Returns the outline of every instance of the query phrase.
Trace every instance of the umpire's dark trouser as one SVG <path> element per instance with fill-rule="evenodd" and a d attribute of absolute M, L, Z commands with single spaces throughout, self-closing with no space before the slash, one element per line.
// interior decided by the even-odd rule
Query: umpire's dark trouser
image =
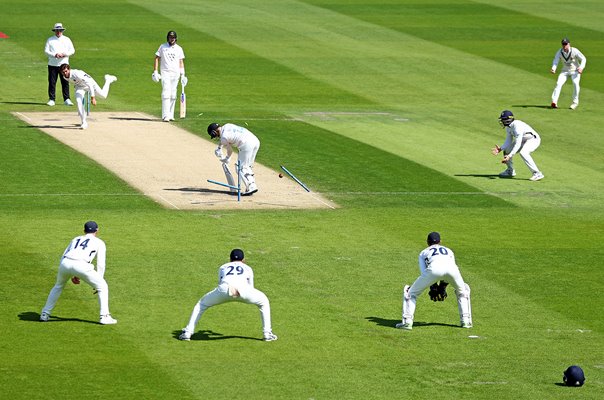
<path fill-rule="evenodd" d="M 55 92 L 57 79 L 59 78 L 61 83 L 63 99 L 66 100 L 70 98 L 69 89 L 69 82 L 61 77 L 60 76 L 60 67 L 56 67 L 54 66 L 48 65 L 48 94 L 49 100 L 55 100 L 56 96 Z"/>

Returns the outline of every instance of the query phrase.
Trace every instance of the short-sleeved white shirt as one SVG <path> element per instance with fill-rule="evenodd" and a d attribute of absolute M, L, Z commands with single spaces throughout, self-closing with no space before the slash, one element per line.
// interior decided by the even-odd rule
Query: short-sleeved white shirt
<path fill-rule="evenodd" d="M 97 258 L 97 269 L 102 275 L 105 269 L 106 255 L 106 246 L 103 240 L 99 239 L 93 234 L 88 234 L 76 237 L 70 242 L 70 243 L 64 252 L 62 258 L 67 258 L 72 260 L 83 261 L 91 264 L 95 257 Z"/>
<path fill-rule="evenodd" d="M 225 146 L 234 146 L 240 149 L 244 144 L 250 140 L 257 139 L 255 135 L 252 132 L 245 128 L 231 123 L 228 123 L 222 126 L 220 137 L 220 143 Z"/>
<path fill-rule="evenodd" d="M 160 45 L 155 55 L 160 58 L 160 72 L 180 73 L 180 60 L 184 59 L 185 57 L 183 49 L 177 44 L 170 46 L 167 42 Z"/>
<path fill-rule="evenodd" d="M 252 286 L 253 288 L 254 282 L 253 283 L 254 276 L 253 271 L 251 267 L 244 263 L 240 261 L 234 261 L 222 265 L 219 269 L 219 284 L 226 283 L 231 284 L 236 287 L 241 287 L 242 284 Z"/>

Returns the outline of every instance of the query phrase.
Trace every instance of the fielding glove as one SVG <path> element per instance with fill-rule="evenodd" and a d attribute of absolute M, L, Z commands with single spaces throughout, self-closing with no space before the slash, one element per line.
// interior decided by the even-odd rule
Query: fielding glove
<path fill-rule="evenodd" d="M 448 283 L 444 281 L 441 280 L 439 284 L 438 285 L 438 289 L 437 300 L 440 301 L 444 301 L 447 297 L 446 288 L 448 285 Z"/>
<path fill-rule="evenodd" d="M 435 302 L 438 301 L 439 301 L 439 292 L 438 287 L 439 287 L 437 283 L 434 283 L 434 284 L 430 286 L 429 295 L 431 300 Z"/>

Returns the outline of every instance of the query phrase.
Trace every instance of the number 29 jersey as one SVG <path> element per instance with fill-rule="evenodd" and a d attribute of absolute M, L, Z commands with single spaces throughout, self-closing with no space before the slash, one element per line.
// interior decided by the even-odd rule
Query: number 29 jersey
<path fill-rule="evenodd" d="M 218 270 L 219 278 L 219 284 L 228 283 L 238 287 L 242 284 L 248 285 L 252 287 L 254 286 L 254 274 L 251 267 L 240 261 L 234 261 L 222 265 Z"/>

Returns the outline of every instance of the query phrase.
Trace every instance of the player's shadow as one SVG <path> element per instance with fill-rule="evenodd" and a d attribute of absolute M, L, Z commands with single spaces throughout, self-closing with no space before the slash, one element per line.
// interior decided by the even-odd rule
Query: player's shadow
<path fill-rule="evenodd" d="M 376 324 L 376 325 L 381 326 L 388 327 L 396 329 L 396 324 L 402 321 L 399 319 L 386 319 L 378 317 L 366 317 L 365 319 Z M 459 327 L 459 325 L 442 323 L 414 321 L 413 328 L 427 326 L 440 326 L 455 327 Z"/>
<path fill-rule="evenodd" d="M 64 318 L 52 315 L 51 315 L 46 323 L 57 322 L 80 322 L 87 323 L 98 324 L 101 322 L 95 321 L 85 320 L 77 318 Z M 30 322 L 40 322 L 40 314 L 36 312 L 23 312 L 18 315 L 20 320 Z"/>
<path fill-rule="evenodd" d="M 163 190 L 170 191 L 174 191 L 187 192 L 198 193 L 221 194 L 235 195 L 236 197 L 237 193 L 236 192 L 232 192 L 229 190 L 214 189 L 202 188 L 194 188 L 186 187 L 184 188 L 166 188 Z"/>
<path fill-rule="evenodd" d="M 454 174 L 454 176 L 463 177 L 471 177 L 489 179 L 501 179 L 498 174 Z"/>
<path fill-rule="evenodd" d="M 263 341 L 263 339 L 259 338 L 243 336 L 233 335 L 224 335 L 220 333 L 215 332 L 211 330 L 201 330 L 191 335 L 191 341 L 205 341 L 218 340 L 237 339 L 254 340 L 259 341 Z M 177 330 L 173 332 L 173 336 L 176 340 L 182 332 L 183 330 Z"/>
<path fill-rule="evenodd" d="M 59 129 L 76 130 L 80 130 L 80 124 L 75 124 L 73 125 L 32 125 L 22 126 L 19 128 L 34 129 Z"/>
<path fill-rule="evenodd" d="M 38 102 L 14 101 L 3 101 L 5 102 L 0 102 L 0 104 L 5 104 L 24 105 L 42 105 L 46 106 L 47 104 L 44 102 Z"/>
<path fill-rule="evenodd" d="M 553 108 L 549 105 L 512 105 L 512 107 L 523 108 L 536 108 L 547 109 L 551 109 Z"/>
<path fill-rule="evenodd" d="M 162 121 L 161 119 L 157 118 L 158 119 L 153 119 L 141 117 L 109 117 L 108 119 L 118 120 L 131 121 L 138 121 L 153 122 Z"/>

